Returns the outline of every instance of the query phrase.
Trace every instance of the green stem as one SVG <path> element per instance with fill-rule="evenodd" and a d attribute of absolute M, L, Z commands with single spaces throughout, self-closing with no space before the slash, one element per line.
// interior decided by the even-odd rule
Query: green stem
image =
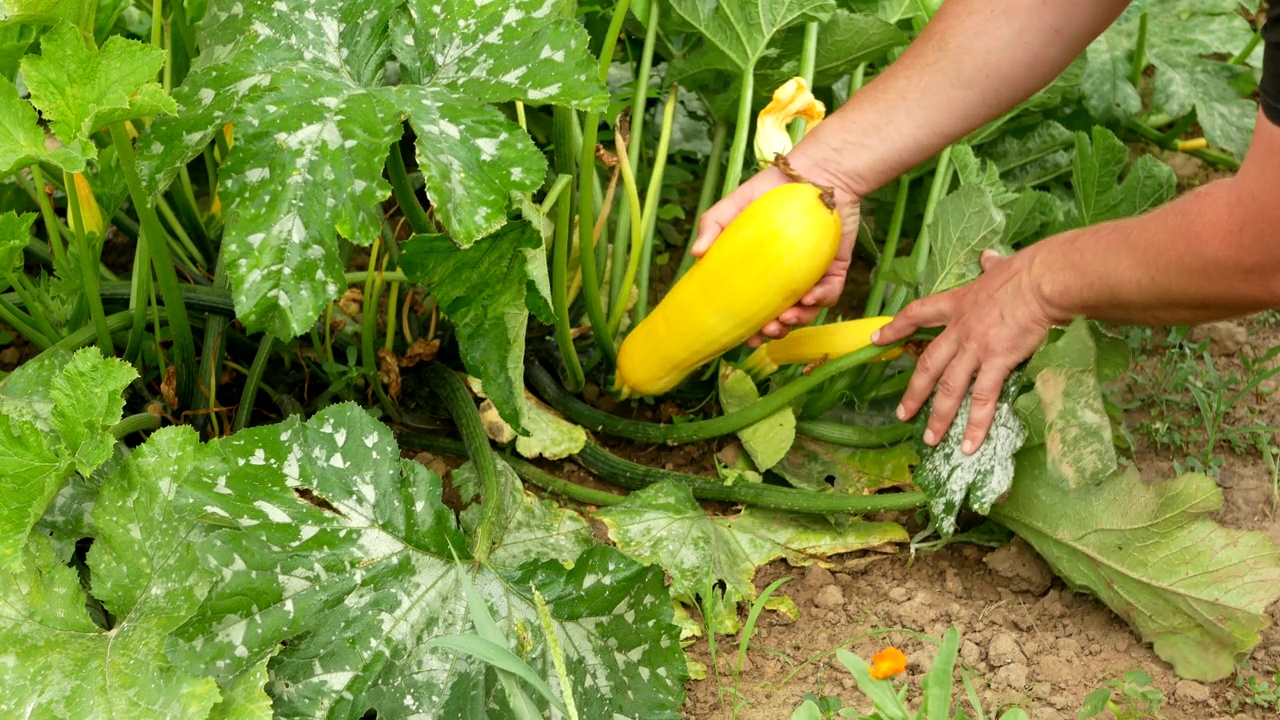
<path fill-rule="evenodd" d="M 385 393 L 377 366 L 375 343 L 377 335 L 377 320 L 381 288 L 385 275 L 376 271 L 379 261 L 379 251 L 382 243 L 380 238 L 374 241 L 369 260 L 369 269 L 366 275 L 363 295 L 364 299 L 361 317 L 361 358 L 367 379 L 378 398 L 380 404 L 389 417 L 398 421 L 399 414 Z M 394 322 L 394 318 L 388 317 L 388 323 Z"/>
<path fill-rule="evenodd" d="M 84 327 L 71 333 L 52 345 L 49 349 L 54 349 L 72 352 L 88 345 L 93 342 L 95 335 L 95 329 L 91 327 Z M 119 332 L 130 326 L 133 318 L 133 311 L 123 311 L 106 316 L 106 327 L 112 332 Z M 163 318 L 166 314 L 164 309 L 159 309 L 158 314 Z"/>
<path fill-rule="evenodd" d="M 629 258 L 621 280 L 612 288 L 609 318 L 609 328 L 611 333 L 617 333 L 624 315 L 629 292 L 634 282 L 641 256 L 641 244 L 643 240 L 643 218 L 642 207 L 625 139 L 619 133 L 615 139 L 618 150 L 619 169 L 628 201 L 631 221 L 627 223 L 630 230 L 630 245 Z"/>
<path fill-rule="evenodd" d="M 572 191 L 561 196 L 558 206 L 552 262 L 552 286 L 553 304 L 556 317 L 556 338 L 567 376 L 566 384 L 570 392 L 579 393 L 586 384 L 580 360 L 572 340 L 568 298 L 568 261 L 573 204 Z M 571 178 L 571 175 L 561 175 L 560 178 Z"/>
<path fill-rule="evenodd" d="M 464 443 L 467 455 L 473 464 L 482 484 L 481 517 L 476 527 L 473 539 L 472 555 L 481 563 L 485 562 L 501 533 L 497 526 L 502 514 L 501 499 L 496 460 L 470 392 L 454 372 L 438 362 L 427 363 L 426 374 L 431 387 L 440 397 L 458 429 Z"/>
<path fill-rule="evenodd" d="M 394 143 L 389 154 L 387 165 L 388 173 L 396 199 L 406 220 L 414 232 L 420 234 L 432 233 L 434 229 L 425 211 L 414 193 L 400 149 L 399 143 Z"/>
<path fill-rule="evenodd" d="M 115 351 L 110 334 L 105 325 L 105 314 L 99 292 L 98 256 L 93 250 L 86 234 L 77 193 L 69 174 L 64 174 L 64 180 L 72 224 L 75 228 L 73 233 L 77 250 L 81 280 L 84 286 L 84 292 L 82 296 L 88 304 L 91 318 L 96 331 L 98 345 L 106 356 L 115 356 Z"/>
<path fill-rule="evenodd" d="M 210 261 L 214 259 L 216 254 L 195 200 L 194 191 L 187 168 L 184 164 L 179 170 L 178 175 L 179 184 L 173 193 L 177 212 L 183 221 L 183 225 L 190 232 L 195 243 L 198 256 Z"/>
<path fill-rule="evenodd" d="M 814 439 L 849 447 L 866 448 L 887 447 L 905 441 L 916 432 L 914 423 L 898 423 L 876 427 L 861 427 L 840 423 L 815 420 L 797 422 L 796 430 L 798 434 Z"/>
<path fill-rule="evenodd" d="M 202 431 L 205 423 L 209 422 L 213 424 L 212 437 L 218 437 L 218 421 L 216 417 L 218 382 L 225 354 L 226 344 L 224 334 L 230 322 L 230 318 L 217 314 L 211 314 L 206 318 L 200 362 L 199 377 L 202 383 L 207 383 L 205 390 L 198 398 L 197 409 L 208 412 L 196 416 L 192 424 L 198 431 Z M 226 273 L 225 266 L 220 257 L 215 272 L 214 288 L 226 289 Z"/>
<path fill-rule="evenodd" d="M 548 190 L 539 207 L 541 214 L 547 216 L 556 205 L 557 202 L 564 190 L 571 185 L 573 176 L 570 173 L 558 175 L 556 179 Z"/>
<path fill-rule="evenodd" d="M 109 431 L 114 438 L 118 441 L 136 432 L 158 429 L 162 420 L 159 416 L 148 413 L 139 413 L 124 418 L 111 427 Z"/>
<path fill-rule="evenodd" d="M 721 197 L 727 196 L 739 186 L 752 126 L 751 118 L 752 102 L 754 91 L 754 63 L 743 70 L 740 79 L 738 111 L 733 139 Z"/>
<path fill-rule="evenodd" d="M 200 250 L 193 241 L 165 198 L 161 196 L 157 200 L 156 206 L 160 214 L 172 230 L 172 236 L 179 241 L 180 247 L 186 254 L 187 264 L 193 268 L 202 265 L 207 266 L 209 258 L 203 255 Z"/>
<path fill-rule="evenodd" d="M 599 274 L 593 235 L 595 216 L 595 153 L 600 117 L 599 112 L 587 112 L 584 126 L 579 166 L 579 208 L 578 227 L 584 298 L 594 338 L 604 354 L 611 363 L 616 361 L 616 350 L 601 300 Z M 602 82 L 606 80 L 608 71 L 617 44 L 617 40 L 630 0 L 618 0 L 606 35 L 603 39 L 597 74 Z"/>
<path fill-rule="evenodd" d="M 865 307 L 864 317 L 878 316 L 882 310 L 887 283 L 887 277 L 895 258 L 904 220 L 910 184 L 909 179 L 904 176 L 899 178 L 897 195 L 881 259 L 876 268 L 873 285 Z"/>
<path fill-rule="evenodd" d="M 60 335 L 54 328 L 45 315 L 43 306 L 38 302 L 39 293 L 25 274 L 19 271 L 12 274 L 13 287 L 23 302 L 24 307 L 28 310 L 31 319 L 41 333 L 52 340 L 56 340 Z"/>
<path fill-rule="evenodd" d="M 1257 31 L 1250 39 L 1243 49 L 1228 61 L 1228 64 L 1235 65 L 1240 65 L 1244 64 L 1251 54 L 1255 51 L 1262 41 L 1261 31 Z"/>
<path fill-rule="evenodd" d="M 38 164 L 33 164 L 31 168 L 36 187 L 34 195 L 42 216 L 51 249 L 60 269 L 67 268 L 67 260 L 59 228 L 58 218 L 54 212 L 49 196 L 45 191 L 46 183 L 44 175 Z M 18 177 L 22 177 L 20 172 Z"/>
<path fill-rule="evenodd" d="M 141 221 L 143 241 L 148 244 L 153 266 L 165 305 L 173 340 L 174 362 L 177 367 L 178 397 L 182 406 L 189 407 L 195 394 L 197 369 L 193 334 L 183 296 L 162 227 L 138 174 L 134 149 L 126 131 L 121 123 L 113 123 L 110 129 L 125 180 L 136 211 Z"/>
<path fill-rule="evenodd" d="M 30 342 L 43 350 L 47 349 L 54 344 L 54 338 L 47 337 L 29 323 L 30 317 L 7 301 L 4 297 L 0 296 L 0 320 L 12 327 Z"/>
<path fill-rule="evenodd" d="M 1140 12 L 1139 19 L 1138 34 L 1135 48 L 1132 59 L 1132 64 L 1129 77 L 1130 82 L 1135 86 L 1139 84 L 1147 64 L 1147 56 L 1146 51 L 1148 36 L 1148 12 Z"/>
<path fill-rule="evenodd" d="M 805 80 L 806 84 L 812 88 L 816 61 L 816 53 L 820 24 L 816 21 L 810 21 L 805 24 L 805 28 L 800 61 L 800 76 Z M 798 143 L 803 137 L 808 122 L 801 118 L 793 121 L 789 129 L 789 133 L 793 143 Z"/>
<path fill-rule="evenodd" d="M 1161 135 L 1161 144 L 1167 146 L 1175 146 L 1179 138 L 1194 124 L 1196 116 L 1194 112 L 1189 112 L 1178 120 L 1173 127 Z"/>
<path fill-rule="evenodd" d="M 593 431 L 603 431 L 613 435 L 644 442 L 674 444 L 693 442 L 723 436 L 758 422 L 789 405 L 828 378 L 872 360 L 893 346 L 869 346 L 826 363 L 811 372 L 764 396 L 744 408 L 712 419 L 673 424 L 658 424 L 623 419 L 600 410 L 567 393 L 537 361 L 526 362 L 526 375 L 531 386 L 554 408 L 573 421 Z"/>
<path fill-rule="evenodd" d="M 1234 157 L 1216 151 L 1205 149 L 1197 149 L 1193 150 L 1181 150 L 1185 154 L 1203 160 L 1216 168 L 1224 168 L 1235 171 L 1239 169 L 1239 164 Z M 1152 143 L 1167 150 L 1178 151 L 1176 142 L 1167 142 L 1160 132 L 1135 119 L 1130 119 L 1125 126 L 1135 134 Z"/>
<path fill-rule="evenodd" d="M 259 388 L 268 363 L 271 357 L 275 339 L 268 334 L 264 334 L 246 378 L 240 401 L 232 429 L 233 433 L 238 432 L 248 426 L 256 400 L 256 395 Z"/>
<path fill-rule="evenodd" d="M 954 168 L 950 162 L 950 158 L 953 146 L 948 146 L 938 156 L 929 195 L 926 202 L 920 233 L 910 255 L 916 277 L 923 276 L 927 264 L 931 241 L 929 231 L 935 215 L 937 205 L 948 189 Z M 896 315 L 906 303 L 908 289 L 904 286 L 898 288 L 884 310 L 884 314 Z"/>
<path fill-rule="evenodd" d="M 721 121 L 717 121 L 713 132 L 712 147 L 708 158 L 706 175 L 703 181 L 698 204 L 686 251 L 683 255 L 675 277 L 678 281 L 692 265 L 695 259 L 690 250 L 697 237 L 700 218 L 715 201 L 715 189 L 718 184 L 727 137 L 727 125 Z"/>
<path fill-rule="evenodd" d="M 532 464 L 517 457 L 508 455 L 503 458 L 512 468 L 520 478 L 542 489 L 581 503 L 599 506 L 610 506 L 620 504 L 627 496 L 582 486 L 550 474 Z M 422 451 L 468 457 L 465 444 L 455 440 L 427 435 L 409 431 L 401 431 L 397 436 L 400 445 L 416 452 Z"/>
<path fill-rule="evenodd" d="M 344 281 L 349 285 L 366 283 L 368 279 L 371 275 L 377 275 L 377 271 L 367 270 L 348 272 L 344 274 Z M 383 271 L 381 274 L 383 281 L 388 282 L 409 283 L 413 282 L 408 277 L 404 275 L 403 271 L 395 270 L 391 271 Z"/>
<path fill-rule="evenodd" d="M 633 312 L 633 322 L 638 325 L 648 314 L 649 275 L 652 262 L 652 253 L 658 208 L 661 203 L 661 192 L 665 167 L 667 163 L 678 93 L 678 87 L 673 84 L 664 109 L 663 122 L 653 167 L 647 189 L 641 225 L 643 230 L 641 249 L 641 260 L 637 279 L 638 297 Z"/>

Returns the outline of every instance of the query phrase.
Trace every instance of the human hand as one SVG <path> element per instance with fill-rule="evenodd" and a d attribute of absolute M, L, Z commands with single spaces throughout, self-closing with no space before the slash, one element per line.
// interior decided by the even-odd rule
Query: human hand
<path fill-rule="evenodd" d="M 796 305 L 782 312 L 778 318 L 768 323 L 746 343 L 751 347 L 756 348 L 768 338 L 778 339 L 786 336 L 793 327 L 806 325 L 814 320 L 822 307 L 829 307 L 835 305 L 843 292 L 859 223 L 859 198 L 836 182 L 831 182 L 821 169 L 801 166 L 799 161 L 792 160 L 793 167 L 812 183 L 834 187 L 837 206 L 841 218 L 842 238 L 836 257 L 824 275 Z M 777 167 L 769 167 L 759 172 L 705 212 L 700 221 L 698 235 L 690 251 L 697 259 L 702 257 L 727 225 L 755 200 L 770 190 L 791 181 Z"/>
<path fill-rule="evenodd" d="M 903 340 L 921 328 L 947 326 L 918 358 L 914 373 L 897 410 L 898 418 L 905 421 L 915 415 L 937 388 L 924 439 L 926 444 L 933 447 L 946 435 L 972 383 L 968 422 L 961 448 L 966 455 L 977 451 L 988 434 L 1005 380 L 1013 369 L 1032 355 L 1046 338 L 1049 328 L 1067 320 L 1056 316 L 1043 300 L 1034 271 L 1035 246 L 1006 258 L 989 249 L 981 257 L 983 274 L 968 285 L 914 301 L 873 336 L 873 342 L 883 345 Z"/>

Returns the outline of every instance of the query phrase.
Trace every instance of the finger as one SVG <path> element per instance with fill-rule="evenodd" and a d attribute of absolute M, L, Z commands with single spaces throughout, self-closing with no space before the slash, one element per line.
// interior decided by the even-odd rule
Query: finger
<path fill-rule="evenodd" d="M 980 263 L 984 273 L 990 272 L 1002 262 L 1007 259 L 995 250 L 988 249 L 983 252 L 980 258 Z"/>
<path fill-rule="evenodd" d="M 954 333 L 944 332 L 928 346 L 918 359 L 912 377 L 896 411 L 897 417 L 904 422 L 914 416 L 932 393 L 937 382 L 942 373 L 951 362 L 959 348 L 959 342 Z"/>
<path fill-rule="evenodd" d="M 1007 361 L 1000 359 L 984 363 L 973 385 L 966 431 L 961 450 L 966 455 L 974 453 L 985 441 L 996 412 L 999 398 L 1005 381 L 1009 374 L 1011 366 Z"/>
<path fill-rule="evenodd" d="M 965 397 L 968 393 L 975 374 L 981 366 L 981 362 L 976 354 L 962 350 L 957 354 L 938 380 L 930 417 L 924 436 L 925 444 L 933 446 L 945 437 L 953 422 Z"/>
<path fill-rule="evenodd" d="M 765 325 L 759 332 L 769 338 L 780 339 L 792 330 L 790 326 L 777 320 L 774 320 Z"/>
<path fill-rule="evenodd" d="M 890 322 L 872 334 L 872 341 L 877 344 L 889 344 L 908 337 L 920 328 L 944 325 L 950 321 L 956 297 L 954 290 L 936 295 L 926 297 L 911 303 Z"/>
<path fill-rule="evenodd" d="M 835 305 L 839 300 L 845 288 L 847 264 L 845 268 L 836 268 L 835 264 L 802 299 L 801 304 L 805 306 L 824 306 L 829 307 Z"/>
<path fill-rule="evenodd" d="M 792 327 L 804 326 L 809 324 L 816 318 L 820 311 L 820 308 L 810 307 L 806 307 L 797 305 L 784 311 L 777 320 Z"/>

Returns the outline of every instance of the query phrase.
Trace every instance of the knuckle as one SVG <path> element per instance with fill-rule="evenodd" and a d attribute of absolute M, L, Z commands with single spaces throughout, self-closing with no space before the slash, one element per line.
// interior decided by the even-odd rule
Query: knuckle
<path fill-rule="evenodd" d="M 962 390 L 954 379 L 948 376 L 944 376 L 939 379 L 937 386 L 939 395 L 952 396 L 962 393 Z"/>

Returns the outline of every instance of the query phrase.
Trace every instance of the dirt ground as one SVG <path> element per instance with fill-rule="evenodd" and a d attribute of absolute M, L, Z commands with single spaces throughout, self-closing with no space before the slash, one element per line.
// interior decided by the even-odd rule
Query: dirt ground
<path fill-rule="evenodd" d="M 1160 716 L 1171 720 L 1274 719 L 1274 712 L 1244 705 L 1232 678 L 1211 685 L 1179 679 L 1132 630 L 1095 598 L 1070 592 L 1025 543 L 1017 541 L 998 550 L 972 545 L 954 545 L 916 555 L 859 555 L 836 558 L 835 568 L 792 568 L 780 560 L 760 569 L 755 581 L 761 590 L 780 576 L 793 577 L 783 588 L 800 609 L 797 621 L 771 611 L 763 614 L 743 672 L 734 679 L 737 651 L 734 638 L 719 638 L 719 677 L 710 669 L 706 681 L 690 681 L 685 716 L 691 718 L 788 719 L 807 692 L 837 696 L 867 712 L 871 706 L 833 653 L 842 646 L 866 658 L 889 643 L 904 649 L 910 661 L 908 676 L 914 684 L 930 666 L 938 640 L 953 623 L 961 631 L 961 665 L 972 673 L 988 717 L 1008 706 L 1020 706 L 1034 720 L 1074 719 L 1088 693 L 1138 667 L 1152 675 L 1153 686 L 1165 694 Z M 1258 452 L 1240 456 L 1227 449 L 1219 480 L 1225 504 L 1216 519 L 1225 526 L 1262 531 L 1280 545 L 1280 520 L 1272 509 L 1272 475 Z M 1234 364 L 1242 342 L 1262 351 L 1280 342 L 1280 333 L 1254 319 L 1248 323 L 1225 323 L 1197 330 L 1223 366 Z M 1280 663 L 1280 606 L 1270 608 L 1271 625 L 1249 660 L 1260 677 L 1267 679 Z M 1174 477 L 1173 457 L 1140 443 L 1133 457 L 1145 480 L 1153 482 Z M 1280 410 L 1259 394 L 1258 408 L 1271 426 L 1280 425 Z M 706 639 L 699 639 L 691 652 L 711 666 Z M 1131 411 L 1130 427 L 1142 417 L 1142 408 Z M 910 517 L 898 516 L 911 532 L 917 529 Z"/>

